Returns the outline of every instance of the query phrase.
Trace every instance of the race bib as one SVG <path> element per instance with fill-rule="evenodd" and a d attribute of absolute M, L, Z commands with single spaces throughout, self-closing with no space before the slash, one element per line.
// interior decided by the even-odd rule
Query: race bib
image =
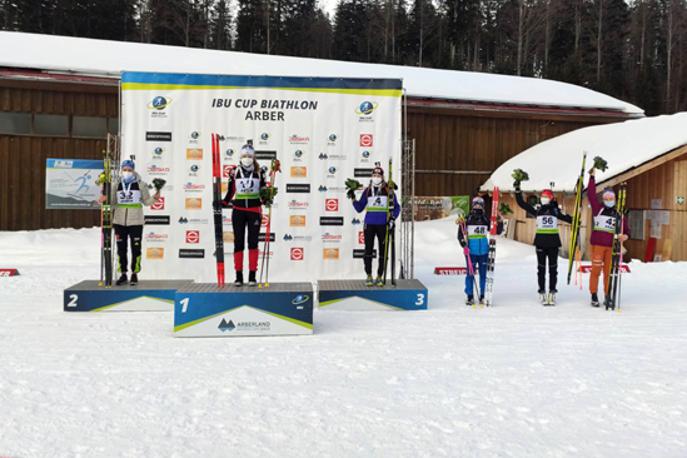
<path fill-rule="evenodd" d="M 544 234 L 554 234 L 558 233 L 558 219 L 556 216 L 548 215 L 541 215 L 537 217 L 537 233 Z"/>
<path fill-rule="evenodd" d="M 594 225 L 593 229 L 596 231 L 600 231 L 604 232 L 615 233 L 616 218 L 612 216 L 603 215 L 599 215 L 594 217 Z"/>
<path fill-rule="evenodd" d="M 486 225 L 467 225 L 468 238 L 471 239 L 486 238 L 486 236 L 488 229 Z"/>
<path fill-rule="evenodd" d="M 117 192 L 117 203 L 121 205 L 133 205 L 141 203 L 141 194 L 140 190 L 121 190 Z"/>
<path fill-rule="evenodd" d="M 235 181 L 236 188 L 235 199 L 259 199 L 260 181 L 258 178 L 237 178 Z"/>
<path fill-rule="evenodd" d="M 378 195 L 376 196 L 371 196 L 368 198 L 367 211 L 376 212 L 384 211 L 385 212 L 387 211 L 387 207 L 388 197 L 385 195 Z"/>

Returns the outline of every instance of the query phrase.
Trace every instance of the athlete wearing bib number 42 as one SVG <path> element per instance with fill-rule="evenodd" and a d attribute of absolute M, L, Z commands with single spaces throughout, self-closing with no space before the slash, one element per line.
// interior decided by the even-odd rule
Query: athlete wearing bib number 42
<path fill-rule="evenodd" d="M 131 274 L 130 285 L 136 285 L 138 280 L 137 274 L 141 271 L 141 255 L 142 249 L 141 245 L 144 221 L 143 206 L 149 206 L 160 198 L 159 191 L 151 197 L 147 185 L 135 171 L 135 163 L 131 160 L 124 160 L 121 165 L 120 177 L 113 180 L 111 198 L 114 210 L 113 221 L 112 221 L 115 234 L 120 275 L 115 285 L 121 285 L 127 282 L 128 256 L 128 250 L 129 238 L 131 242 Z"/>
<path fill-rule="evenodd" d="M 364 239 L 365 243 L 364 262 L 365 271 L 367 276 L 366 286 L 383 286 L 385 240 L 387 232 L 387 225 L 389 225 L 389 230 L 393 231 L 394 223 L 400 212 L 400 206 L 396 198 L 395 193 L 391 193 L 394 201 L 389 203 L 389 184 L 383 180 L 384 170 L 378 166 L 373 169 L 372 178 L 369 186 L 363 190 L 360 200 L 355 200 L 355 194 L 351 191 L 348 195 L 353 201 L 354 208 L 359 213 L 366 210 L 364 222 Z M 372 262 L 375 237 L 378 241 L 378 257 L 379 261 L 376 281 L 372 277 Z M 387 217 L 391 208 L 390 219 Z"/>
<path fill-rule="evenodd" d="M 259 255 L 258 248 L 262 214 L 262 206 L 265 202 L 266 179 L 255 158 L 255 151 L 251 145 L 244 145 L 240 152 L 240 164 L 229 172 L 228 190 L 224 198 L 221 202 L 222 207 L 232 207 L 232 226 L 234 233 L 234 266 L 236 273 L 235 286 L 242 286 L 244 281 L 243 271 L 246 230 L 248 235 L 249 286 L 257 285 L 256 275 Z M 276 189 L 272 193 L 272 198 L 276 193 Z"/>
<path fill-rule="evenodd" d="M 529 214 L 537 219 L 537 227 L 534 241 L 537 257 L 538 294 L 543 305 L 555 305 L 555 295 L 557 291 L 558 256 L 561 243 L 558 226 L 559 221 L 571 223 L 573 217 L 564 213 L 555 200 L 553 192 L 549 189 L 543 190 L 540 195 L 540 205 L 533 206 L 524 201 L 519 183 L 514 185 L 516 193 L 516 200 L 519 206 Z M 547 295 L 546 288 L 546 278 L 547 262 L 549 277 L 549 289 Z"/>
<path fill-rule="evenodd" d="M 621 218 L 616 208 L 616 195 L 612 189 L 606 189 L 602 194 L 603 205 L 600 203 L 596 195 L 596 185 L 594 175 L 594 169 L 589 170 L 588 199 L 592 210 L 593 220 L 593 228 L 590 238 L 592 265 L 590 280 L 591 305 L 599 308 L 598 289 L 598 280 L 599 274 L 603 270 L 604 277 L 603 281 L 604 291 L 608 291 L 609 278 L 612 260 L 612 247 L 616 229 L 616 222 L 622 221 L 623 234 L 618 237 L 624 242 L 629 236 L 629 228 L 624 216 Z"/>

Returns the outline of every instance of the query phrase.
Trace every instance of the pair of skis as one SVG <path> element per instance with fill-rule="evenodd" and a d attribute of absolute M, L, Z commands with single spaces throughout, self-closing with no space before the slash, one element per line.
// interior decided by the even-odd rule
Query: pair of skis
<path fill-rule="evenodd" d="M 493 296 L 494 274 L 496 254 L 496 237 L 498 230 L 498 213 L 500 197 L 500 192 L 498 187 L 494 187 L 492 194 L 492 205 L 490 217 L 490 231 L 489 246 L 487 266 L 486 282 L 484 296 L 485 305 L 489 307 L 493 305 Z"/>
<path fill-rule="evenodd" d="M 118 161 L 118 148 L 117 137 L 108 133 L 106 149 L 103 152 L 103 172 L 99 177 L 97 182 L 102 188 L 102 193 L 105 198 L 101 205 L 101 268 L 99 285 L 104 286 L 108 288 L 112 286 L 113 276 L 112 222 L 113 217 L 112 196 L 112 179 L 114 167 L 114 163 Z"/>
<path fill-rule="evenodd" d="M 387 215 L 387 221 L 384 245 L 383 261 L 384 269 L 383 278 L 384 284 L 386 284 L 387 276 L 387 266 L 389 259 L 389 253 L 391 262 L 390 275 L 390 279 L 392 286 L 396 286 L 395 271 L 395 229 L 392 229 L 393 220 L 394 198 L 395 194 L 393 189 L 395 185 L 392 180 L 392 160 L 389 158 L 388 167 L 388 182 L 387 205 L 386 213 Z"/>
<path fill-rule="evenodd" d="M 612 258 L 608 284 L 608 291 L 606 291 L 606 297 L 605 306 L 606 310 L 620 310 L 621 283 L 622 277 L 621 272 L 623 244 L 621 237 L 624 233 L 624 220 L 623 216 L 626 206 L 626 183 L 622 183 L 618 193 L 617 204 L 617 211 L 614 236 L 612 250 Z"/>
<path fill-rule="evenodd" d="M 582 209 L 582 195 L 584 188 L 584 177 L 587 153 L 586 150 L 583 154 L 581 171 L 576 184 L 576 192 L 572 225 L 568 251 L 568 260 L 567 283 L 569 285 L 571 281 L 574 263 L 576 258 L 582 258 L 578 256 L 579 246 L 579 235 L 581 223 Z"/>

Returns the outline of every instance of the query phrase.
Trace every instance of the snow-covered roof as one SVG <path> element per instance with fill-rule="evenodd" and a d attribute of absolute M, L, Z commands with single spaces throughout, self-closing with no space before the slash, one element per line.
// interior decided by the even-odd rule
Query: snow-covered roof
<path fill-rule="evenodd" d="M 607 180 L 682 146 L 687 144 L 687 112 L 644 118 L 615 123 L 582 128 L 542 142 L 509 159 L 496 169 L 488 180 L 483 184 L 482 189 L 487 190 L 497 186 L 504 191 L 513 191 L 512 171 L 521 168 L 529 174 L 529 180 L 522 183 L 522 190 L 535 191 L 550 187 L 552 181 L 556 191 L 573 191 L 579 175 L 583 153 L 587 151 L 587 170 L 592 166 L 594 156 L 600 156 L 608 162 L 608 168 L 605 172 L 597 171 L 596 176 L 598 183 Z"/>
<path fill-rule="evenodd" d="M 630 116 L 643 116 L 643 109 L 601 93 L 572 84 L 536 78 L 391 65 L 347 62 L 321 59 L 280 56 L 125 42 L 12 32 L 0 32 L 0 66 L 70 72 L 86 74 L 118 76 L 121 71 L 135 71 L 248 75 L 333 77 L 362 78 L 401 78 L 409 96 L 490 103 L 611 110 Z"/>

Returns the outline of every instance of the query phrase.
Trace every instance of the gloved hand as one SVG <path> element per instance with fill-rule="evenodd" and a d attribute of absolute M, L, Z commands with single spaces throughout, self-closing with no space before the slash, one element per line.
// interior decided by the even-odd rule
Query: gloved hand
<path fill-rule="evenodd" d="M 217 201 L 213 201 L 213 209 L 220 209 L 228 207 L 228 204 L 223 200 L 215 200 Z"/>
<path fill-rule="evenodd" d="M 515 181 L 513 184 L 513 189 L 514 187 L 515 192 L 521 192 L 521 183 L 519 181 Z"/>
<path fill-rule="evenodd" d="M 349 199 L 354 200 L 355 200 L 355 193 L 351 188 L 346 194 Z"/>
<path fill-rule="evenodd" d="M 395 221 L 392 217 L 388 222 L 389 229 L 392 230 L 394 229 L 395 225 Z"/>
<path fill-rule="evenodd" d="M 464 246 L 463 248 L 463 252 L 465 256 L 469 256 L 469 248 L 468 246 Z"/>

